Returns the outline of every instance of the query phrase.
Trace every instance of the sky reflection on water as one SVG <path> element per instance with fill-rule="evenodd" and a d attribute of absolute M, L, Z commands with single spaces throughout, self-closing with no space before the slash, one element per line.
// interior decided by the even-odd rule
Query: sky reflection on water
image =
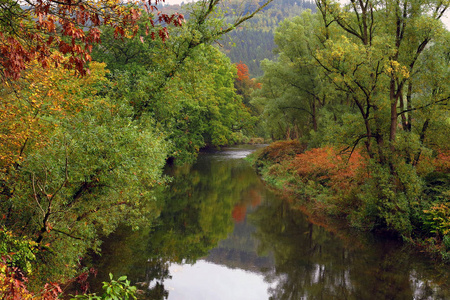
<path fill-rule="evenodd" d="M 264 275 L 239 269 L 234 269 L 208 262 L 204 260 L 198 260 L 194 265 L 186 264 L 172 264 L 169 269 L 172 278 L 165 280 L 164 284 L 169 293 L 168 300 L 205 300 L 209 299 L 220 300 L 236 299 L 257 300 L 264 300 L 269 298 L 268 288 L 270 287 L 268 283 L 264 281 Z"/>

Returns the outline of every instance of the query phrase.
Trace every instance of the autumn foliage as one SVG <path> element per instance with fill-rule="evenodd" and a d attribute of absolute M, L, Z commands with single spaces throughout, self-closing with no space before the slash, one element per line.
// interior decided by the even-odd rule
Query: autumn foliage
<path fill-rule="evenodd" d="M 435 159 L 434 158 L 433 164 L 437 171 L 441 172 L 448 173 L 450 172 L 450 151 L 444 151 L 440 153 L 439 153 Z"/>
<path fill-rule="evenodd" d="M 313 180 L 331 188 L 337 192 L 344 190 L 348 190 L 353 184 L 362 182 L 368 176 L 366 176 L 360 172 L 365 166 L 364 159 L 359 152 L 355 152 L 350 156 L 341 154 L 339 151 L 332 147 L 329 146 L 325 147 L 312 149 L 300 154 L 298 154 L 291 164 L 291 168 L 295 170 L 296 174 L 301 177 L 303 181 Z"/>
<path fill-rule="evenodd" d="M 235 84 L 236 92 L 243 97 L 243 103 L 248 106 L 251 106 L 250 102 L 251 94 L 255 89 L 259 89 L 261 87 L 260 84 L 255 81 L 255 79 L 251 79 L 249 74 L 249 70 L 247 66 L 242 61 L 236 64 L 237 76 L 235 80 Z"/>
<path fill-rule="evenodd" d="M 0 170 L 4 171 L 14 164 L 19 164 L 25 156 L 26 150 L 42 148 L 46 145 L 48 133 L 58 126 L 57 122 L 49 122 L 49 120 L 60 120 L 68 116 L 71 112 L 75 113 L 89 106 L 89 97 L 95 95 L 94 91 L 84 97 L 79 97 L 74 91 L 86 89 L 105 75 L 106 71 L 103 64 L 95 63 L 91 64 L 92 75 L 80 78 L 73 78 L 73 72 L 60 68 L 41 69 L 38 62 L 34 59 L 29 65 L 28 71 L 19 79 L 4 88 L 0 93 L 2 100 L 0 104 L 0 121 L 3 129 L 0 133 Z"/>
<path fill-rule="evenodd" d="M 236 64 L 237 70 L 237 79 L 238 81 L 242 81 L 249 80 L 249 70 L 246 64 L 242 63 L 242 61 L 240 61 L 240 62 Z"/>
<path fill-rule="evenodd" d="M 301 193 L 310 198 L 314 198 L 322 191 L 331 191 L 330 196 L 327 201 L 328 205 L 339 202 L 342 197 L 348 196 L 366 182 L 370 175 L 367 170 L 367 160 L 360 152 L 356 150 L 352 153 L 343 153 L 338 149 L 331 146 L 306 150 L 306 146 L 298 141 L 279 141 L 272 144 L 260 151 L 255 165 L 267 176 L 269 181 L 273 182 L 287 192 Z M 317 204 L 324 205 L 322 202 L 311 199 Z"/>
<path fill-rule="evenodd" d="M 153 15 L 157 10 L 156 4 L 160 1 L 131 1 L 124 5 L 120 0 L 102 0 L 98 1 L 84 0 L 79 1 L 65 0 L 60 1 L 50 0 L 38 0 L 26 1 L 28 6 L 26 9 L 20 6 L 19 2 L 8 0 L 3 2 L 0 14 L 0 21 L 9 21 L 0 23 L 0 73 L 4 79 L 18 79 L 29 63 L 36 59 L 45 69 L 52 64 L 56 66 L 63 64 L 66 68 L 75 69 L 81 74 L 86 74 L 86 63 L 92 60 L 90 55 L 93 45 L 100 42 L 100 26 L 106 26 L 114 28 L 115 36 L 119 38 L 134 36 L 138 29 L 137 22 L 142 16 L 144 11 L 149 15 L 151 28 L 158 23 L 172 24 L 179 27 L 182 23 L 184 16 L 177 14 L 169 16 L 158 12 L 155 20 Z M 164 26 L 156 31 L 163 40 L 167 37 L 167 30 Z M 148 25 L 145 32 L 155 38 L 155 33 Z M 56 50 L 60 54 L 54 55 Z M 65 55 L 69 59 L 64 59 Z"/>
<path fill-rule="evenodd" d="M 296 140 L 292 140 L 290 141 L 277 141 L 266 147 L 260 152 L 259 157 L 260 161 L 268 161 L 272 162 L 277 163 L 287 160 L 293 159 L 298 154 L 302 153 L 306 149 L 306 145 L 303 144 Z"/>
<path fill-rule="evenodd" d="M 27 290 L 26 284 L 26 279 L 21 271 L 16 267 L 12 267 L 8 266 L 7 261 L 4 256 L 0 262 L 0 294 L 2 295 L 2 299 L 10 299 L 14 300 L 25 299 L 33 299 L 33 294 Z"/>

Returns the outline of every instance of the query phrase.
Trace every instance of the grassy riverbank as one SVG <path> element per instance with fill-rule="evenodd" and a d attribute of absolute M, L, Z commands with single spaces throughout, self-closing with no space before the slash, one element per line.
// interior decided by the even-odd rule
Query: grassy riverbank
<path fill-rule="evenodd" d="M 344 221 L 347 225 L 365 231 L 370 231 L 397 236 L 425 251 L 448 262 L 450 258 L 450 207 L 449 203 L 450 185 L 448 158 L 443 156 L 436 157 L 433 161 L 427 161 L 424 170 L 419 169 L 419 180 L 415 182 L 416 196 L 412 199 L 405 198 L 406 192 L 391 189 L 388 180 L 382 177 L 374 164 L 357 150 L 350 155 L 341 153 L 333 147 L 325 147 L 307 150 L 307 145 L 296 141 L 284 141 L 275 143 L 252 154 L 248 159 L 268 184 L 283 192 L 293 196 L 292 205 L 303 208 L 312 218 Z M 382 195 L 389 193 L 394 201 L 388 202 Z"/>

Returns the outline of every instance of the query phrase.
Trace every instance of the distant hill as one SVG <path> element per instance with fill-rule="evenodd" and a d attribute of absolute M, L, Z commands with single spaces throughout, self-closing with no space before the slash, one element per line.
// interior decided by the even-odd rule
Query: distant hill
<path fill-rule="evenodd" d="M 241 61 L 248 66 L 251 77 L 258 77 L 264 75 L 260 67 L 260 61 L 264 59 L 274 59 L 276 55 L 274 52 L 275 47 L 274 40 L 274 31 L 280 22 L 287 18 L 300 15 L 302 11 L 309 9 L 315 12 L 316 8 L 314 0 L 274 0 L 260 13 L 246 22 L 242 26 L 231 32 L 221 39 L 219 49 L 225 53 L 233 63 L 237 63 Z M 258 7 L 259 0 L 226 0 L 221 4 L 240 13 L 245 13 L 253 10 Z M 166 5 L 160 6 L 161 10 L 166 13 L 184 13 L 183 5 Z"/>
<path fill-rule="evenodd" d="M 223 46 L 222 51 L 230 58 L 233 63 L 238 63 L 240 60 L 248 66 L 251 77 L 258 77 L 264 75 L 260 67 L 260 61 L 264 59 L 274 59 L 276 55 L 274 52 L 275 47 L 274 40 L 274 31 L 280 22 L 287 18 L 300 15 L 303 10 L 310 9 L 315 12 L 316 7 L 314 1 L 304 0 L 274 0 L 264 11 L 253 18 L 247 21 L 244 25 L 229 33 L 222 41 Z"/>

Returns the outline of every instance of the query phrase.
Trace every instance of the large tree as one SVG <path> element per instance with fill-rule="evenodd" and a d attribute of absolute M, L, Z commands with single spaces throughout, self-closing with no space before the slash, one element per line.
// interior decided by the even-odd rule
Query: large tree
<path fill-rule="evenodd" d="M 448 103 L 449 97 L 445 84 L 437 88 L 436 83 L 426 82 L 428 93 L 434 93 L 434 97 L 428 97 L 428 103 L 422 103 L 424 89 L 418 87 L 417 78 L 427 71 L 422 62 L 426 53 L 448 42 L 448 36 L 440 20 L 449 5 L 445 2 L 415 1 L 390 1 L 383 3 L 372 3 L 372 1 L 354 1 L 343 7 L 330 1 L 316 1 L 326 25 L 332 23 L 345 33 L 342 38 L 329 40 L 326 49 L 317 54 L 317 60 L 333 81 L 336 88 L 348 94 L 358 109 L 364 122 L 365 132 L 356 142 L 364 139 L 368 154 L 383 163 L 389 160 L 386 147 L 395 152 L 398 147 L 398 129 L 410 132 L 414 124 L 419 129 L 425 124 L 419 119 L 414 120 L 413 116 L 415 112 L 424 108 Z M 440 63 L 449 63 L 442 57 Z M 385 124 L 390 125 L 386 129 Z"/>
<path fill-rule="evenodd" d="M 275 61 L 264 60 L 261 64 L 265 73 L 261 80 L 263 89 L 255 94 L 254 104 L 262 104 L 264 108 L 264 115 L 280 124 L 272 126 L 272 130 L 278 133 L 274 137 L 290 138 L 308 135 L 310 130 L 318 131 L 319 110 L 327 104 L 327 98 L 331 98 L 332 90 L 326 90 L 323 72 L 315 63 L 313 57 L 317 50 L 323 48 L 321 42 L 324 38 L 320 33 L 320 20 L 309 11 L 304 11 L 301 16 L 283 21 L 275 31 L 275 41 L 277 48 L 278 57 Z"/>
<path fill-rule="evenodd" d="M 51 0 L 28 0 L 24 1 L 10 0 L 5 0 L 1 2 L 0 21 L 0 72 L 3 79 L 11 78 L 16 80 L 21 73 L 34 58 L 45 68 L 52 64 L 63 64 L 67 67 L 76 69 L 81 75 L 86 73 L 85 64 L 91 60 L 90 55 L 93 45 L 100 42 L 100 26 L 104 25 L 114 29 L 116 37 L 122 37 L 134 35 L 137 30 L 136 22 L 141 17 L 143 9 L 149 12 L 157 11 L 157 1 L 136 1 L 122 2 L 118 0 L 109 0 L 93 1 L 87 0 L 77 1 L 65 0 L 61 1 Z M 149 17 L 151 27 L 157 22 L 171 23 L 180 26 L 183 20 L 183 16 L 177 14 L 170 16 L 163 14 L 156 16 L 150 13 Z M 163 27 L 159 32 L 160 37 L 165 38 L 167 33 Z M 55 50 L 59 51 L 60 55 L 51 55 Z M 63 59 L 63 55 L 69 55 L 68 61 Z"/>

